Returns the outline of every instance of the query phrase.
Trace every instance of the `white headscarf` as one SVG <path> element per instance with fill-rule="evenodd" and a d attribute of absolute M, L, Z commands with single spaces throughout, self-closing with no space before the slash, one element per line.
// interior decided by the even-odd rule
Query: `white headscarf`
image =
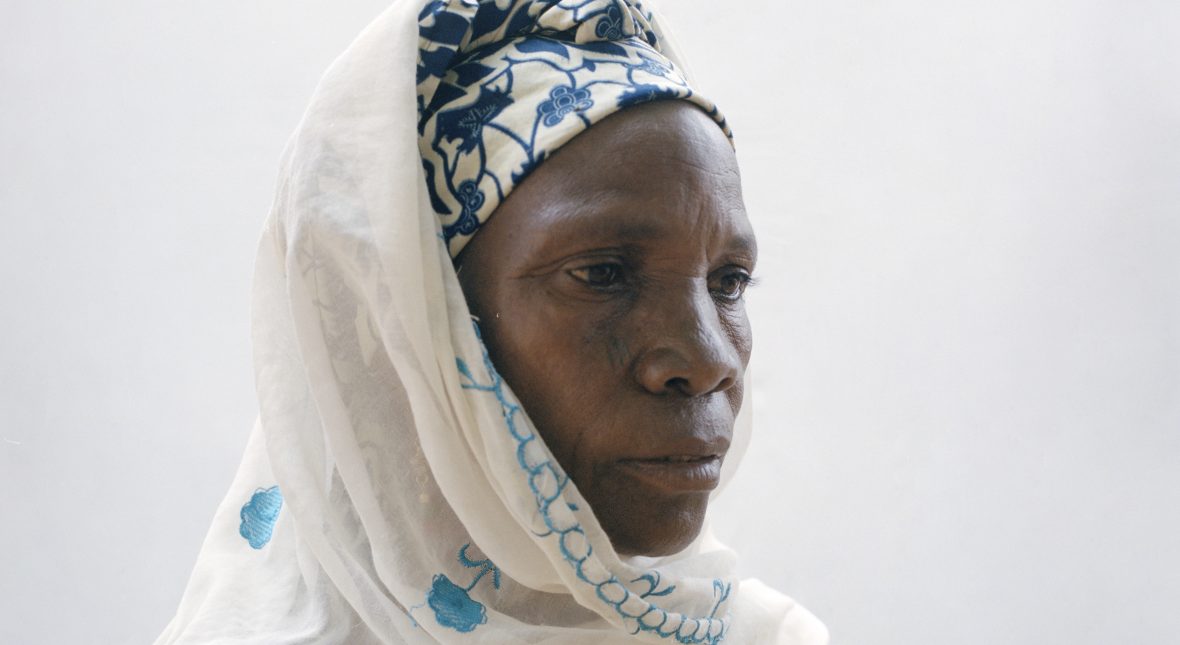
<path fill-rule="evenodd" d="M 420 12 L 439 3 L 399 0 L 361 34 L 325 75 L 283 158 L 277 195 L 259 247 L 254 285 L 253 338 L 260 414 L 234 482 L 219 508 L 178 611 L 156 643 L 604 643 L 640 641 L 674 643 L 825 643 L 826 631 L 805 609 L 756 581 L 732 578 L 733 555 L 705 531 L 685 552 L 666 558 L 622 558 L 487 358 L 457 280 L 421 167 L 416 96 Z M 731 476 L 749 433 L 748 415 L 740 415 L 722 481 Z M 664 32 L 652 23 L 667 58 L 679 61 Z"/>

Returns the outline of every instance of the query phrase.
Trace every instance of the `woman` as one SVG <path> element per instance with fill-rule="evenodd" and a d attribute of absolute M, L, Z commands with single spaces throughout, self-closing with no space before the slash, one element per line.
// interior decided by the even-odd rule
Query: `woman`
<path fill-rule="evenodd" d="M 661 31 L 640 3 L 621 0 L 402 2 L 373 23 L 329 70 L 285 155 L 278 195 L 260 247 L 255 282 L 254 337 L 260 416 L 237 477 L 215 519 L 180 608 L 158 643 L 647 642 L 825 643 L 824 628 L 805 610 L 755 581 L 731 578 L 733 555 L 702 530 L 708 498 L 734 467 L 748 428 L 737 420 L 751 344 L 742 298 L 756 255 L 725 120 L 685 80 Z"/>

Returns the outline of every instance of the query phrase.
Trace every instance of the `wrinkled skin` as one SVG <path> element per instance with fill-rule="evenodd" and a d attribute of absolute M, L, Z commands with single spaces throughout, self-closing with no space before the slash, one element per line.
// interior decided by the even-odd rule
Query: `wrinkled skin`
<path fill-rule="evenodd" d="M 493 360 L 558 460 L 589 504 L 618 552 L 627 555 L 668 555 L 684 549 L 698 535 L 742 399 L 742 377 L 751 353 L 751 335 L 742 295 L 756 261 L 755 239 L 744 209 L 735 154 L 723 133 L 703 112 L 685 102 L 667 101 L 628 108 L 589 128 L 546 160 L 509 195 L 458 258 L 462 287 Z"/>

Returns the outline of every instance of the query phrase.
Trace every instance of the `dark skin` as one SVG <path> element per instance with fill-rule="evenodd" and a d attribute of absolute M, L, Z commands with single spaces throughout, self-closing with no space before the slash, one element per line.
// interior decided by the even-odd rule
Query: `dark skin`
<path fill-rule="evenodd" d="M 702 111 L 683 101 L 665 101 L 628 108 L 603 120 L 562 147 L 513 190 L 460 255 L 460 281 L 473 314 L 477 316 L 493 362 L 514 391 L 554 455 L 593 510 L 616 550 L 623 555 L 667 556 L 685 549 L 699 533 L 742 400 L 742 377 L 751 353 L 751 334 L 742 295 L 756 262 L 756 242 L 744 209 L 736 157 L 721 129 Z"/>

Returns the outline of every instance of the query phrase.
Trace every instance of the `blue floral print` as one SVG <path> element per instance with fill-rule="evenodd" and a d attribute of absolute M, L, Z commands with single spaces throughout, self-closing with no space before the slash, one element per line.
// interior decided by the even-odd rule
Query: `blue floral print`
<path fill-rule="evenodd" d="M 453 258 L 514 187 L 549 154 L 594 123 L 626 106 L 658 99 L 678 99 L 692 102 L 712 116 L 728 135 L 726 122 L 711 102 L 695 93 L 675 65 L 662 52 L 649 15 L 638 0 L 439 0 L 428 4 L 419 15 L 419 48 L 417 77 L 419 145 L 430 201 L 440 220 L 444 241 Z"/>
<path fill-rule="evenodd" d="M 593 104 L 589 90 L 582 88 L 576 88 L 565 86 L 557 86 L 550 91 L 550 99 L 538 105 L 538 112 L 546 126 L 553 127 L 559 124 L 563 118 L 571 112 L 588 110 Z"/>
<path fill-rule="evenodd" d="M 474 180 L 466 180 L 460 184 L 455 196 L 460 200 L 461 212 L 458 220 L 444 228 L 444 236 L 452 237 L 456 234 L 470 234 L 474 232 L 479 224 L 476 214 L 486 198 Z"/>
<path fill-rule="evenodd" d="M 605 40 L 617 40 L 623 37 L 623 32 L 622 17 L 617 5 L 613 5 L 608 8 L 605 14 L 599 20 L 595 27 L 595 35 Z"/>

